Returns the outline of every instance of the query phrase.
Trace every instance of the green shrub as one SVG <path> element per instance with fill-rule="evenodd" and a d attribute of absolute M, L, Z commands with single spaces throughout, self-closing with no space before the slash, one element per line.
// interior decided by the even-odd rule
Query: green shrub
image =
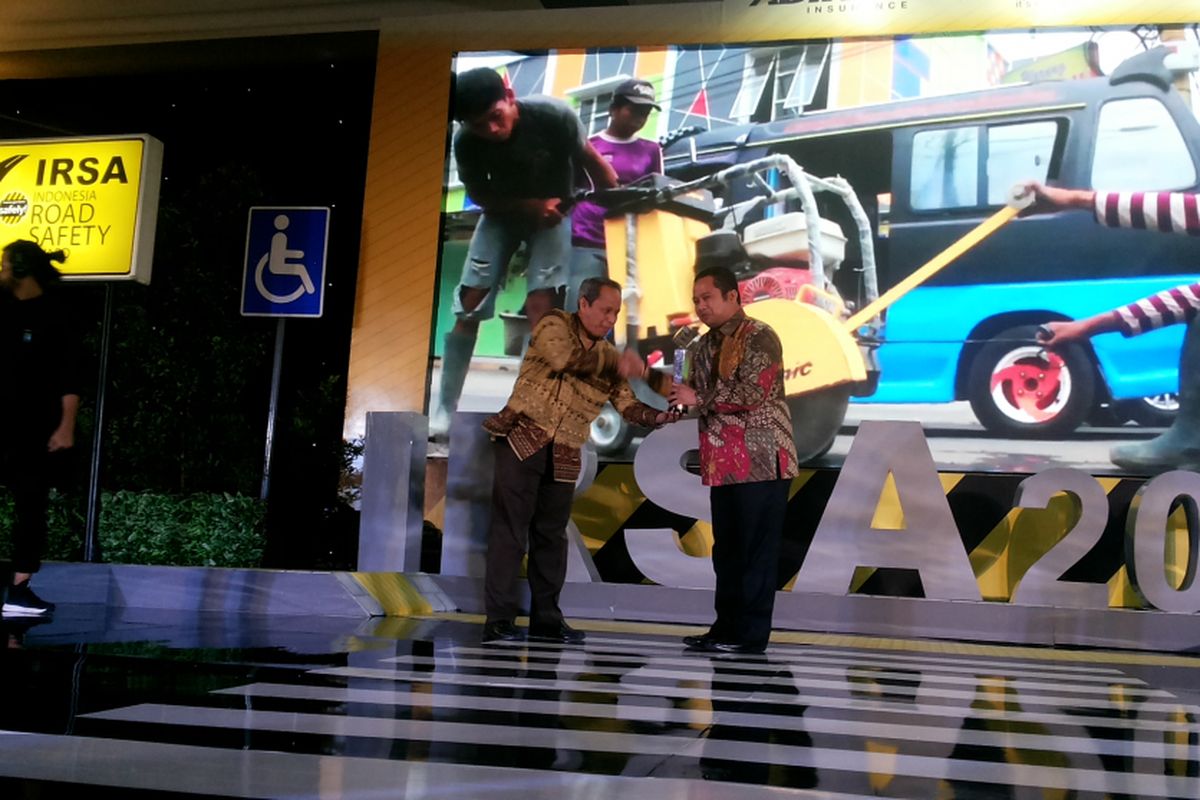
<path fill-rule="evenodd" d="M 265 505 L 253 498 L 225 493 L 199 493 L 180 496 L 146 492 L 118 491 L 102 495 L 100 527 L 100 549 L 104 561 L 111 563 L 228 567 L 258 567 L 261 561 L 264 543 Z M 51 495 L 47 560 L 78 560 L 81 556 L 85 516 L 78 499 L 55 493 Z M 13 516 L 11 495 L 0 490 L 0 530 L 11 531 Z M 0 537 L 0 556 L 10 553 L 10 536 Z"/>

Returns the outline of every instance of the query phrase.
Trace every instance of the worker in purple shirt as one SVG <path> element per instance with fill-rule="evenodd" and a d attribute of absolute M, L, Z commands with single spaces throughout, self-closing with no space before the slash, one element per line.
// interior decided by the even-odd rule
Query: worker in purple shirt
<path fill-rule="evenodd" d="M 1119 332 L 1128 338 L 1173 324 L 1189 324 L 1181 353 L 1179 369 L 1179 410 L 1171 426 L 1161 435 L 1149 441 L 1113 447 L 1109 456 L 1115 465 L 1136 473 L 1153 474 L 1173 469 L 1200 471 L 1200 322 L 1196 322 L 1200 308 L 1200 283 L 1191 283 L 1165 290 L 1112 310 L 1077 321 L 1046 323 L 1050 335 L 1042 339 L 1050 349 L 1106 332 Z M 1111 192 L 1065 189 L 1030 183 L 1026 189 L 1034 194 L 1033 212 L 1076 208 L 1092 210 L 1097 221 L 1110 227 L 1142 229 L 1193 236 L 1200 235 L 1200 199 L 1194 194 L 1174 192 Z"/>
<path fill-rule="evenodd" d="M 649 174 L 663 172 L 662 152 L 658 142 L 638 137 L 648 119 L 651 109 L 662 110 L 655 100 L 655 89 L 649 81 L 630 78 L 616 87 L 609 109 L 609 123 L 606 130 L 591 137 L 588 142 L 615 170 L 619 185 L 626 185 Z M 568 269 L 565 307 L 568 312 L 578 311 L 578 290 L 583 280 L 592 277 L 608 278 L 604 225 L 605 208 L 585 200 L 577 205 L 572 214 L 572 251 Z"/>

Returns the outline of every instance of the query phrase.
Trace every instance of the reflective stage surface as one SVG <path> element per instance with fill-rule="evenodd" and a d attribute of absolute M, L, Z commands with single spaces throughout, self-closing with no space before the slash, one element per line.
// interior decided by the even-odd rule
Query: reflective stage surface
<path fill-rule="evenodd" d="M 584 647 L 526 643 L 482 647 L 478 619 L 452 616 L 411 620 L 227 616 L 63 606 L 56 621 L 26 629 L 6 621 L 0 667 L 0 797 L 151 797 L 172 796 L 471 799 L 882 797 L 927 798 L 1200 798 L 1200 658 L 789 634 L 779 637 L 765 657 L 710 657 L 684 652 L 678 638 L 694 628 L 579 622 L 590 633 Z"/>

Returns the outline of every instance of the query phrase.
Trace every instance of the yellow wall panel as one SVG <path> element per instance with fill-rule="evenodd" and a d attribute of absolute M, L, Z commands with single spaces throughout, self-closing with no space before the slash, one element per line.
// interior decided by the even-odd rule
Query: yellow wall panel
<path fill-rule="evenodd" d="M 554 77 L 551 95 L 560 98 L 565 97 L 568 90 L 573 89 L 583 83 L 583 74 L 585 59 L 585 50 L 559 50 L 554 73 Z"/>
<path fill-rule="evenodd" d="M 443 43 L 413 44 L 407 36 L 387 33 L 381 35 L 366 183 L 356 310 L 351 343 L 346 429 L 347 436 L 362 435 L 367 410 L 423 411 L 429 358 L 429 340 L 437 261 L 450 81 L 451 48 Z"/>
<path fill-rule="evenodd" d="M 635 69 L 635 77 L 650 77 L 663 75 L 666 70 L 668 58 L 668 48 L 646 48 L 639 51 Z"/>
<path fill-rule="evenodd" d="M 844 42 L 840 45 L 838 66 L 840 73 L 839 89 L 835 106 L 840 108 L 891 101 L 891 93 L 893 66 L 893 42 L 889 39 L 870 39 Z"/>

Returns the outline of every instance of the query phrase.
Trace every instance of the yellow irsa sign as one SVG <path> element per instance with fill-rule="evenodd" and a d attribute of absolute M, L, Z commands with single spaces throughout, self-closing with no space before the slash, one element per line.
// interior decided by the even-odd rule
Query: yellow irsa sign
<path fill-rule="evenodd" d="M 112 138 L 84 138 L 0 142 L 0 247 L 16 239 L 31 239 L 48 251 L 63 250 L 69 258 L 59 267 L 67 278 L 88 279 L 130 278 L 149 283 L 161 166 L 161 143 L 147 135 Z"/>

